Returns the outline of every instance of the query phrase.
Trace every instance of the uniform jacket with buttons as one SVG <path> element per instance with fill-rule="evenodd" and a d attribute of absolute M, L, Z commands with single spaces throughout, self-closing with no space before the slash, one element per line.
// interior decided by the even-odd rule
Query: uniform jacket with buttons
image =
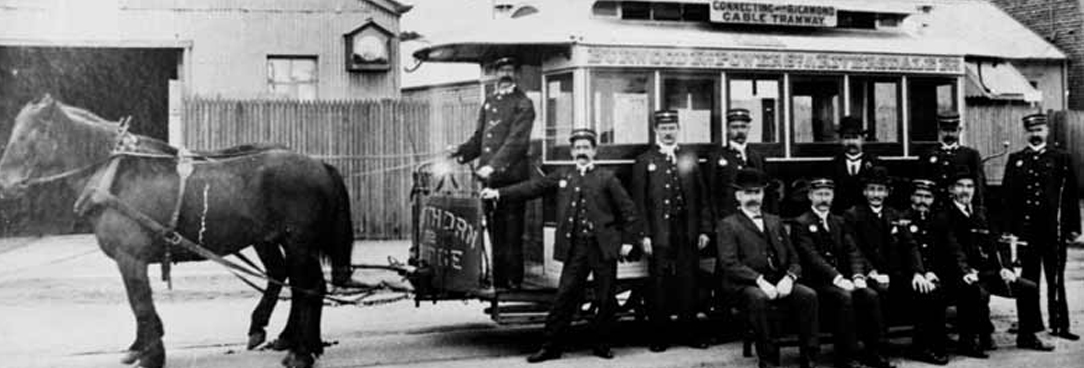
<path fill-rule="evenodd" d="M 931 271 L 940 278 L 958 274 L 960 260 L 963 256 L 954 237 L 951 237 L 944 214 L 927 213 L 924 217 L 919 211 L 909 209 L 901 214 L 901 226 L 909 235 L 911 246 L 904 248 L 909 255 L 910 267 L 910 273 L 924 274 Z"/>
<path fill-rule="evenodd" d="M 868 205 L 857 205 L 846 211 L 843 216 L 847 225 L 851 229 L 857 246 L 863 257 L 867 262 L 864 267 L 867 272 L 875 270 L 882 274 L 895 275 L 906 274 L 909 270 L 910 256 L 905 248 L 909 246 L 908 234 L 900 229 L 900 213 L 894 209 L 886 206 L 882 207 L 881 217 L 878 217 Z"/>
<path fill-rule="evenodd" d="M 879 158 L 875 155 L 868 152 L 863 153 L 860 159 L 859 170 L 856 175 L 850 175 L 847 164 L 847 158 L 845 153 L 839 152 L 832 160 L 828 162 L 821 172 L 827 174 L 829 178 L 833 179 L 835 183 L 835 198 L 833 202 L 832 209 L 833 213 L 840 214 L 851 207 L 866 202 L 863 193 L 863 175 L 869 170 L 876 166 L 881 166 Z"/>
<path fill-rule="evenodd" d="M 696 154 L 689 150 L 678 148 L 676 154 L 678 162 L 672 162 L 655 147 L 638 156 L 633 166 L 631 186 L 631 195 L 644 219 L 646 236 L 651 238 L 652 245 L 658 247 L 681 246 L 692 246 L 700 234 L 709 234 L 712 230 L 712 219 L 705 186 L 700 171 Z M 678 245 L 670 244 L 672 232 L 684 232 L 684 237 L 691 243 Z M 679 213 L 674 198 L 677 193 L 681 195 L 685 213 Z M 682 224 L 676 228 L 672 228 L 673 219 L 684 215 Z"/>
<path fill-rule="evenodd" d="M 709 192 L 709 199 L 712 205 L 711 209 L 718 220 L 739 212 L 738 203 L 734 194 L 735 190 L 732 186 L 736 173 L 743 168 L 753 168 L 765 172 L 765 158 L 749 145 L 746 145 L 746 160 L 742 161 L 740 152 L 729 146 L 716 146 L 709 154 L 705 170 Z M 766 192 L 765 201 L 770 199 Z"/>
<path fill-rule="evenodd" d="M 716 241 L 720 265 L 723 275 L 721 279 L 723 290 L 728 293 L 734 293 L 747 286 L 755 286 L 757 278 L 762 276 L 770 283 L 776 283 L 789 273 L 796 278 L 802 277 L 802 269 L 798 253 L 793 246 L 779 217 L 771 214 L 763 214 L 764 231 L 761 231 L 749 217 L 740 211 L 725 218 L 718 223 Z"/>
<path fill-rule="evenodd" d="M 845 278 L 850 278 L 855 275 L 865 273 L 864 266 L 867 262 L 862 256 L 844 219 L 840 216 L 829 213 L 827 217 L 828 229 L 824 229 L 820 219 L 813 211 L 811 209 L 797 218 L 791 232 L 795 247 L 801 256 L 803 267 L 807 271 L 806 278 L 811 279 L 812 285 L 821 285 L 830 284 L 836 276 L 841 275 Z"/>
<path fill-rule="evenodd" d="M 509 200 L 516 201 L 534 198 L 547 194 L 556 194 L 556 214 L 558 223 L 555 244 L 555 258 L 562 261 L 568 259 L 571 243 L 578 234 L 573 234 L 574 229 L 583 229 L 575 224 L 576 210 L 581 198 L 586 208 L 586 216 L 605 260 L 614 260 L 618 257 L 621 244 L 638 244 L 643 235 L 643 223 L 634 203 L 618 180 L 610 170 L 595 167 L 589 170 L 582 176 L 575 166 L 560 168 L 546 176 L 499 189 L 499 200 Z"/>
<path fill-rule="evenodd" d="M 959 145 L 955 149 L 948 150 L 941 146 L 932 149 L 920 157 L 919 162 L 921 166 L 920 172 L 927 178 L 934 180 L 937 184 L 937 203 L 943 204 L 951 202 L 949 192 L 950 188 L 953 183 L 953 177 L 958 167 L 964 166 L 977 176 L 974 200 L 976 204 L 983 205 L 986 180 L 980 153 L 976 150 L 970 147 Z"/>
<path fill-rule="evenodd" d="M 991 226 L 982 207 L 972 205 L 972 215 L 968 216 L 952 202 L 944 208 L 944 218 L 952 235 L 950 239 L 956 242 L 962 255 L 962 260 L 958 257 L 956 270 L 961 276 L 973 269 L 984 275 L 991 276 L 996 276 L 1002 267 L 996 252 L 996 240 L 999 235 Z"/>
<path fill-rule="evenodd" d="M 454 156 L 458 156 L 460 162 L 468 162 L 477 158 L 479 167 L 489 165 L 494 169 L 489 185 L 495 187 L 506 185 L 526 180 L 529 176 L 529 164 L 527 156 L 531 131 L 535 116 L 532 102 L 520 89 L 516 88 L 507 94 L 494 93 L 487 97 L 479 113 L 476 130 L 468 141 L 459 146 Z"/>
<path fill-rule="evenodd" d="M 1040 154 L 1029 148 L 1011 154 L 1006 164 L 1002 185 L 1005 192 L 1003 205 L 1007 215 L 1003 229 L 1016 235 L 1025 236 L 1031 230 L 1038 234 L 1056 235 L 1058 224 L 1056 220 L 1058 208 L 1061 210 L 1061 229 L 1062 235 L 1081 231 L 1081 221 L 1079 209 L 1079 198 L 1076 171 L 1072 158 L 1068 152 L 1048 146 Z M 1030 229 L 1024 228 L 1030 225 Z"/>

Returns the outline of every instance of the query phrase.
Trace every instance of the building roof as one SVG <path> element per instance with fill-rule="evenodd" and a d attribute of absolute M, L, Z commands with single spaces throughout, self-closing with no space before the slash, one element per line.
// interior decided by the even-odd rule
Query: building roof
<path fill-rule="evenodd" d="M 910 14 L 897 29 L 887 30 L 844 29 L 839 28 L 788 30 L 768 30 L 734 27 L 720 27 L 712 24 L 646 21 L 626 21 L 592 16 L 592 1 L 554 0 L 539 8 L 539 13 L 515 19 L 504 19 L 472 23 L 465 28 L 434 36 L 430 46 L 419 49 L 414 55 L 418 59 L 436 61 L 476 62 L 489 60 L 494 54 L 528 50 L 540 47 L 565 47 L 575 44 L 605 46 L 649 46 L 691 48 L 713 48 L 784 51 L 836 51 L 841 52 L 989 57 L 1007 59 L 1066 59 L 1065 54 L 992 4 L 981 0 L 886 0 L 874 2 L 853 0 L 813 0 L 818 4 L 823 4 L 846 10 Z"/>

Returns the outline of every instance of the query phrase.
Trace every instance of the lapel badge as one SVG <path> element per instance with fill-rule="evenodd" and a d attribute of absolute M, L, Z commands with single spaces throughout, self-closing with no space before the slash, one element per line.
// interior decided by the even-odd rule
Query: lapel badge
<path fill-rule="evenodd" d="M 718 165 L 724 167 L 728 165 L 728 163 L 726 159 L 724 158 L 720 158 L 718 161 Z"/>
<path fill-rule="evenodd" d="M 896 235 L 898 232 L 898 228 L 894 226 L 893 226 L 891 230 L 891 234 L 894 235 Z"/>
<path fill-rule="evenodd" d="M 1018 167 L 1022 167 L 1023 163 L 1023 160 L 1019 160 L 1016 162 L 1016 166 Z"/>
<path fill-rule="evenodd" d="M 813 224 L 812 224 L 810 225 L 809 226 L 809 231 L 813 233 L 815 233 L 819 230 L 818 229 L 817 225 Z"/>
<path fill-rule="evenodd" d="M 568 182 L 566 182 L 568 181 L 563 179 L 559 181 L 559 186 L 560 188 L 564 188 L 567 187 Z"/>
<path fill-rule="evenodd" d="M 909 229 L 911 233 L 917 233 L 919 229 L 918 229 L 917 225 L 911 224 L 913 225 L 910 225 Z"/>
<path fill-rule="evenodd" d="M 929 160 L 931 164 L 932 163 L 936 163 L 938 161 L 937 156 L 931 156 Z"/>
<path fill-rule="evenodd" d="M 656 171 L 657 167 L 654 163 L 650 163 L 647 167 L 647 170 L 650 172 Z"/>

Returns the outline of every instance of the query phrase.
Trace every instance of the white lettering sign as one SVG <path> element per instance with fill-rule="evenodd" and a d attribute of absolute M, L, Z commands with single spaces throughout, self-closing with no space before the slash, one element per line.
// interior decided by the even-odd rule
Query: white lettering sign
<path fill-rule="evenodd" d="M 710 21 L 718 23 L 769 25 L 780 26 L 823 27 L 835 27 L 837 23 L 837 16 L 836 9 L 829 6 L 807 5 L 793 5 L 724 1 L 713 1 L 710 8 Z"/>

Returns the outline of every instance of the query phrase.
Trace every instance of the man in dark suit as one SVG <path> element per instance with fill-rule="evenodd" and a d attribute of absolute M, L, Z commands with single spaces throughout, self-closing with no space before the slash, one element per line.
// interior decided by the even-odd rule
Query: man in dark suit
<path fill-rule="evenodd" d="M 532 101 L 516 85 L 517 60 L 507 57 L 494 61 L 494 67 L 499 78 L 494 94 L 487 96 L 479 113 L 476 130 L 470 139 L 461 145 L 452 147 L 452 157 L 456 157 L 461 164 L 478 159 L 476 174 L 487 187 L 501 187 L 524 181 L 529 178 L 529 164 L 527 155 L 530 136 L 535 115 Z M 506 201 L 500 202 L 490 213 L 491 223 L 489 229 L 493 245 L 493 284 L 499 288 L 519 288 L 523 279 L 523 258 L 522 241 L 524 230 L 525 203 L 521 201 Z"/>
<path fill-rule="evenodd" d="M 770 306 L 787 308 L 798 326 L 800 354 L 800 363 L 803 368 L 814 366 L 818 349 L 818 303 L 816 293 L 810 288 L 798 282 L 802 274 L 802 269 L 797 252 L 791 244 L 779 217 L 761 212 L 766 182 L 766 176 L 758 170 L 745 168 L 737 172 L 734 181 L 736 199 L 740 205 L 738 212 L 723 219 L 718 223 L 716 240 L 722 272 L 722 289 L 739 301 L 742 312 L 756 336 L 756 348 L 760 367 L 775 367 L 780 365 L 779 351 L 770 334 L 769 324 Z"/>
<path fill-rule="evenodd" d="M 834 198 L 834 182 L 829 178 L 816 178 L 810 182 L 809 197 L 812 208 L 795 220 L 795 226 L 791 232 L 795 246 L 802 257 L 802 265 L 809 283 L 817 293 L 826 311 L 832 311 L 831 319 L 834 323 L 834 330 L 836 367 L 858 367 L 854 359 L 858 353 L 857 337 L 861 336 L 866 348 L 859 358 L 863 364 L 873 367 L 890 368 L 891 364 L 881 353 L 883 330 L 883 320 L 878 292 L 867 286 L 865 266 L 867 262 L 862 256 L 843 218 L 829 212 Z"/>
<path fill-rule="evenodd" d="M 834 181 L 837 195 L 834 199 L 831 209 L 833 213 L 840 214 L 856 204 L 864 202 L 862 191 L 862 176 L 864 172 L 875 166 L 881 166 L 879 159 L 873 154 L 864 152 L 863 148 L 865 131 L 861 119 L 851 116 L 846 116 L 841 119 L 839 128 L 842 150 L 827 165 L 822 172 Z"/>
<path fill-rule="evenodd" d="M 952 186 L 952 177 L 957 166 L 965 166 L 978 177 L 975 200 L 976 204 L 983 205 L 985 190 L 985 176 L 981 156 L 977 150 L 960 144 L 961 122 L 959 114 L 955 112 L 946 112 L 938 115 L 938 126 L 940 146 L 934 148 L 920 156 L 919 163 L 922 167 L 920 171 L 925 178 L 932 178 L 938 185 L 936 204 L 941 205 L 947 205 L 951 203 L 951 196 L 948 189 Z"/>
<path fill-rule="evenodd" d="M 633 166 L 631 187 L 633 199 L 645 221 L 646 233 L 642 241 L 643 252 L 649 257 L 649 314 L 654 336 L 649 349 L 654 352 L 666 351 L 669 341 L 679 340 L 694 348 L 706 348 L 707 344 L 697 333 L 696 277 L 699 266 L 699 250 L 707 246 L 712 228 L 710 207 L 695 152 L 679 147 L 677 140 L 680 129 L 677 111 L 666 110 L 656 112 L 654 118 L 657 145 L 638 156 Z M 676 311 L 683 326 L 671 326 L 671 313 Z"/>
<path fill-rule="evenodd" d="M 747 141 L 751 118 L 748 109 L 734 108 L 727 111 L 727 141 L 725 145 L 716 147 L 709 153 L 706 169 L 707 181 L 713 212 L 717 219 L 722 219 L 738 211 L 738 204 L 734 195 L 735 190 L 732 185 L 737 172 L 744 168 L 753 168 L 765 172 L 765 160 L 763 155 L 748 146 Z M 772 200 L 766 193 L 766 199 Z"/>
<path fill-rule="evenodd" d="M 867 284 L 879 294 L 885 319 L 895 321 L 895 315 L 904 310 L 893 308 L 904 304 L 890 302 L 890 296 L 899 296 L 909 293 L 907 256 L 901 248 L 908 246 L 904 238 L 907 234 L 899 229 L 900 214 L 896 209 L 887 206 L 885 202 L 890 192 L 890 180 L 887 170 L 880 165 L 867 170 L 863 177 L 864 185 L 862 189 L 865 201 L 850 208 L 843 215 L 848 228 L 852 231 L 856 244 L 866 263 L 864 267 Z"/>
<path fill-rule="evenodd" d="M 1023 123 L 1027 133 L 1028 147 L 1011 154 L 1008 159 L 1002 183 L 1004 191 L 1005 227 L 1006 231 L 1028 242 L 1028 251 L 1022 253 L 1022 277 L 1038 282 L 1043 272 L 1046 276 L 1049 320 L 1052 335 L 1071 340 L 1078 340 L 1078 336 L 1070 331 L 1069 315 L 1064 286 L 1064 274 L 1067 254 L 1066 243 L 1077 238 L 1081 231 L 1081 224 L 1076 165 L 1068 152 L 1048 145 L 1048 129 L 1046 115 L 1034 114 L 1024 118 Z"/>
<path fill-rule="evenodd" d="M 958 242 L 960 252 L 957 257 L 955 274 L 960 281 L 959 286 L 960 346 L 958 350 L 961 354 L 979 358 L 987 358 L 985 351 L 996 349 L 991 336 L 995 329 L 990 319 L 989 302 L 990 294 L 1015 297 L 1018 318 L 1017 347 L 1048 352 L 1054 348 L 1038 339 L 1035 333 L 1043 329 L 1038 297 L 1039 293 L 1035 283 L 1025 278 L 1019 277 L 1006 265 L 994 239 L 996 232 L 986 218 L 985 209 L 972 203 L 977 176 L 964 166 L 960 166 L 953 177 L 954 183 L 952 188 L 953 202 L 945 208 L 945 220 L 950 230 L 950 241 Z"/>
<path fill-rule="evenodd" d="M 911 313 L 915 326 L 912 337 L 911 355 L 914 359 L 936 365 L 945 365 L 949 363 L 945 346 L 947 340 L 946 323 L 947 294 L 941 280 L 946 265 L 955 262 L 959 250 L 951 247 L 957 244 L 943 241 L 947 228 L 944 221 L 933 221 L 932 208 L 935 202 L 936 182 L 924 179 L 914 179 L 912 183 L 911 207 L 900 215 L 899 226 L 906 237 L 901 237 L 898 249 L 901 253 L 901 258 L 905 258 L 910 279 L 910 291 L 908 299 L 897 303 Z"/>
<path fill-rule="evenodd" d="M 592 324 L 597 336 L 593 354 L 606 359 L 614 358 L 609 343 L 616 305 L 615 288 L 618 258 L 627 257 L 635 241 L 643 239 L 642 220 L 637 213 L 635 204 L 611 171 L 597 167 L 592 163 L 596 153 L 597 134 L 591 129 L 579 129 L 572 132 L 570 139 L 575 166 L 560 169 L 544 177 L 498 189 L 483 189 L 481 197 L 488 200 L 523 200 L 538 197 L 547 193 L 556 193 L 557 238 L 555 242 L 555 258 L 564 262 L 555 299 L 546 320 L 545 342 L 541 349 L 526 360 L 532 363 L 559 358 L 562 353 L 562 343 L 583 296 L 588 276 L 593 275 L 594 304 L 599 306 Z"/>

